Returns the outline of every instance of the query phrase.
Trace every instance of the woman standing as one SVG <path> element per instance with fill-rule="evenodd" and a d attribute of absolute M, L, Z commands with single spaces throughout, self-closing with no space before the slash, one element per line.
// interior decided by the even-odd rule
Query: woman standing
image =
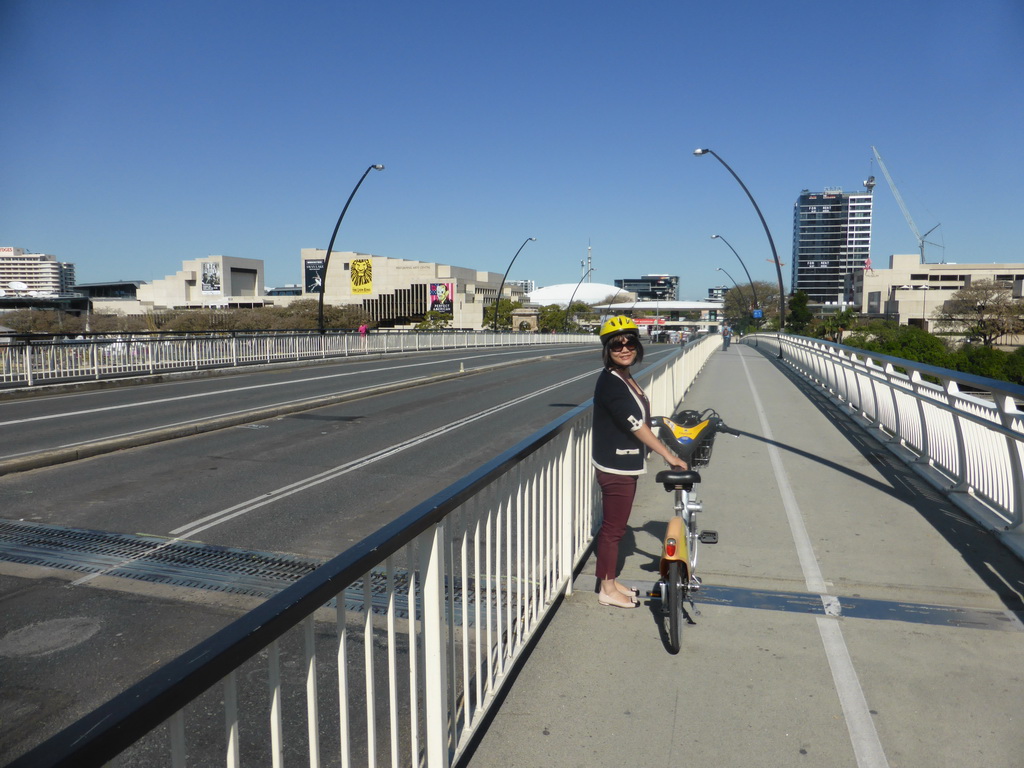
<path fill-rule="evenodd" d="M 603 522 L 598 533 L 596 575 L 600 582 L 599 604 L 628 609 L 637 607 L 637 591 L 620 584 L 616 579 L 620 543 L 625 531 L 634 500 L 638 475 L 645 473 L 646 453 L 650 450 L 662 456 L 669 465 L 684 470 L 689 468 L 686 462 L 677 457 L 659 440 L 650 427 L 650 404 L 631 374 L 630 367 L 642 361 L 644 351 L 637 326 L 631 318 L 617 315 L 603 323 L 600 333 L 603 346 L 603 369 L 595 386 L 592 459 L 598 483 L 602 491 Z"/>

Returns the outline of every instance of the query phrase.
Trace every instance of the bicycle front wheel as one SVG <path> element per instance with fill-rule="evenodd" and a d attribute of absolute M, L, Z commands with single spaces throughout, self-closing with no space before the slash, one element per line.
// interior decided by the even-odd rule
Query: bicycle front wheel
<path fill-rule="evenodd" d="M 681 645 L 681 635 L 684 618 L 684 598 L 685 588 L 684 581 L 683 564 L 678 561 L 674 561 L 669 564 L 667 579 L 667 589 L 669 620 L 669 650 L 674 654 L 679 652 Z"/>

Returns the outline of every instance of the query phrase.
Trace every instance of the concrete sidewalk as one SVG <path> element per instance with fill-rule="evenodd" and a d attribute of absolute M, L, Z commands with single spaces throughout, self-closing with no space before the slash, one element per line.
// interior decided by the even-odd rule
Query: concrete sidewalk
<path fill-rule="evenodd" d="M 1019 561 L 814 393 L 803 390 L 774 358 L 741 343 L 716 353 L 686 397 L 684 408 L 712 407 L 745 437 L 719 436 L 698 493 L 705 506 L 700 527 L 719 530 L 721 544 L 702 547 L 699 570 L 705 585 L 695 625 L 684 628 L 682 651 L 669 655 L 655 601 L 631 611 L 598 606 L 592 557 L 550 623 L 469 760 L 471 768 L 647 766 L 932 766 L 1019 766 L 1024 747 L 1021 725 L 1024 637 L 1019 619 L 1024 572 Z M 660 460 L 642 477 L 624 548 L 623 582 L 647 589 L 656 580 L 661 538 L 673 498 L 653 481 Z"/>

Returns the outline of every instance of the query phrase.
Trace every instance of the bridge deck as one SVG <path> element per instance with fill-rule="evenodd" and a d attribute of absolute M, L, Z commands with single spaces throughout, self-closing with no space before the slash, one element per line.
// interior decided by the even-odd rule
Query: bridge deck
<path fill-rule="evenodd" d="M 714 356 L 685 400 L 686 408 L 713 407 L 745 437 L 719 436 L 699 494 L 705 505 L 701 526 L 719 531 L 720 544 L 701 548 L 704 591 L 695 625 L 685 628 L 681 653 L 669 655 L 649 604 L 630 612 L 597 605 L 592 558 L 544 633 L 468 763 L 474 768 L 658 765 L 730 766 L 1020 766 L 1024 758 L 1024 628 L 1021 623 L 1024 568 L 1018 559 L 819 396 L 807 391 L 770 357 L 753 348 L 736 344 Z M 653 482 L 654 464 L 641 483 L 624 545 L 623 581 L 645 588 L 654 582 L 662 532 L 672 498 Z"/>

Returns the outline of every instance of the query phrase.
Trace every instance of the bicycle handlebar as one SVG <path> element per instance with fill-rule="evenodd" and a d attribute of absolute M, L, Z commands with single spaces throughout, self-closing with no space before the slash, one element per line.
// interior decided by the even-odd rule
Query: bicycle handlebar
<path fill-rule="evenodd" d="M 714 409 L 707 409 L 701 412 L 690 410 L 680 411 L 670 419 L 663 417 L 652 417 L 652 425 L 661 440 L 677 455 L 690 463 L 692 467 L 706 466 L 710 460 L 715 435 L 720 432 L 737 436 L 742 435 L 739 431 L 728 427 Z"/>

